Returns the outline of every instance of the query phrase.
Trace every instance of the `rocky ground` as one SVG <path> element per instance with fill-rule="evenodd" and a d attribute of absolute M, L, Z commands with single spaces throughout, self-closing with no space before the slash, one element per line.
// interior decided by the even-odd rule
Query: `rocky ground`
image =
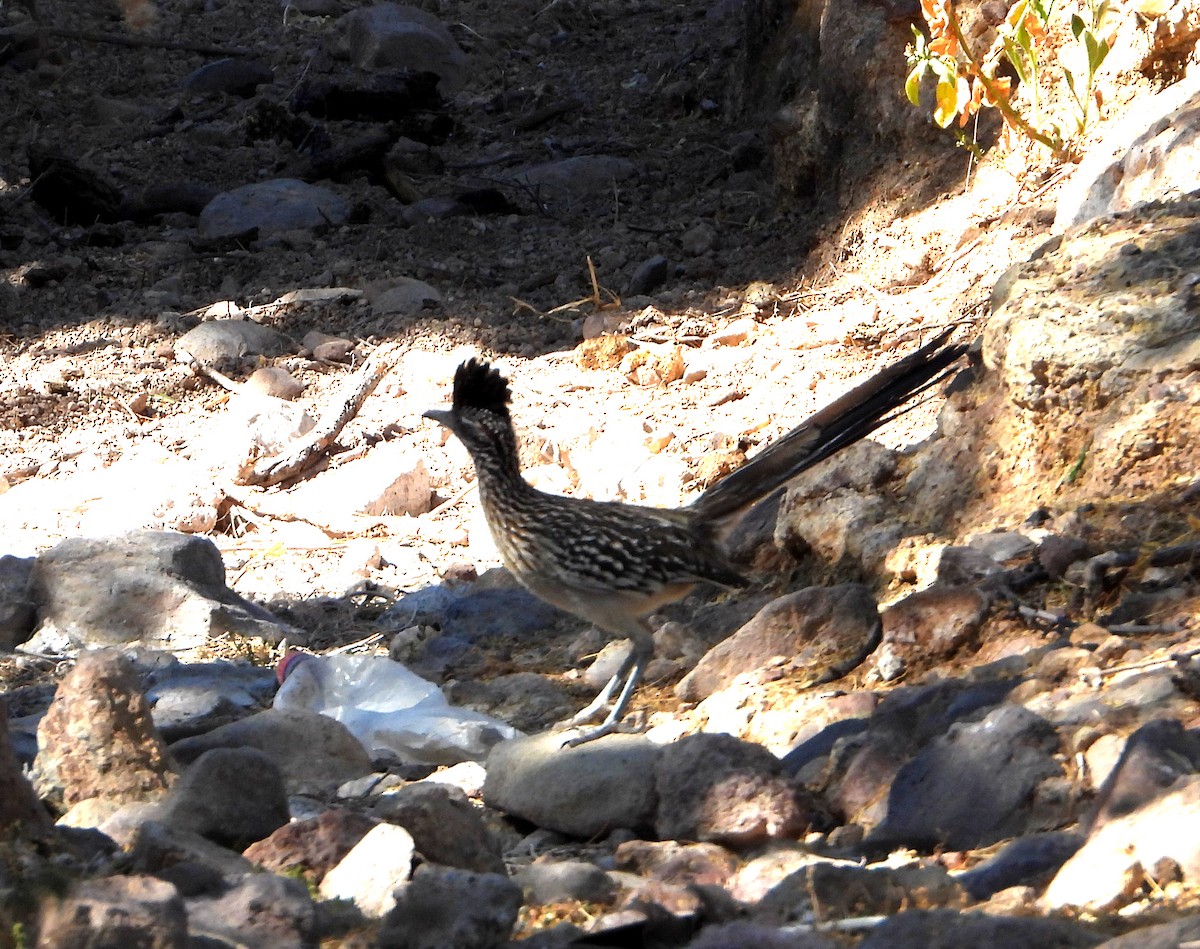
<path fill-rule="evenodd" d="M 0 157 L 0 662 L 8 726 L 0 743 L 0 945 L 145 945 L 544 946 L 1179 946 L 1197 938 L 1197 774 L 1195 451 L 1200 379 L 1196 295 L 1200 218 L 1191 190 L 1198 92 L 1184 75 L 1200 30 L 1194 5 L 1121 7 L 1087 159 L 1075 169 L 977 130 L 989 157 L 976 166 L 900 96 L 910 10 L 865 4 L 825 12 L 773 3 L 430 3 L 414 13 L 309 0 L 295 6 L 42 2 L 0 9 L 5 151 Z M 570 750 L 548 729 L 585 703 L 620 661 L 621 647 L 526 595 L 504 574 L 477 509 L 466 452 L 420 414 L 447 401 L 453 368 L 468 353 L 495 358 L 510 376 L 528 477 L 547 490 L 673 507 L 852 384 L 950 323 L 981 345 L 967 373 L 912 412 L 799 482 L 745 525 L 732 544 L 754 583 L 736 596 L 703 589 L 660 615 L 655 658 L 623 734 Z M 971 34 L 986 40 L 1004 12 L 984 4 L 967 12 Z M 273 667 L 289 646 L 307 652 L 278 692 Z"/>

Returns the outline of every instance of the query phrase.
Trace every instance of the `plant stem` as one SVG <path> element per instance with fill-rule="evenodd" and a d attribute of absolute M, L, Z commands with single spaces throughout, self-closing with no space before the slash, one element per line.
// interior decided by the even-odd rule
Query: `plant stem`
<path fill-rule="evenodd" d="M 960 48 L 967 58 L 971 74 L 981 82 L 989 97 L 1008 123 L 1017 128 L 1031 139 L 1050 149 L 1057 159 L 1073 160 L 1077 157 L 1068 146 L 1035 128 L 1015 110 L 986 74 L 968 43 L 958 18 L 953 0 L 947 0 L 945 7 L 951 28 Z"/>

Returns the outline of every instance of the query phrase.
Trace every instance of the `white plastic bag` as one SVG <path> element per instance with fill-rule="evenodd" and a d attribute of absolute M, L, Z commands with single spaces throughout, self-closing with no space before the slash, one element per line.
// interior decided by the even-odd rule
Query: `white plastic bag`
<path fill-rule="evenodd" d="M 483 759 L 494 744 L 522 735 L 507 723 L 474 711 L 450 705 L 438 687 L 385 656 L 325 656 L 291 653 L 280 662 L 277 673 L 282 682 L 273 703 L 275 708 L 317 711 L 343 723 L 369 752 L 390 751 L 407 763 L 446 764 Z"/>

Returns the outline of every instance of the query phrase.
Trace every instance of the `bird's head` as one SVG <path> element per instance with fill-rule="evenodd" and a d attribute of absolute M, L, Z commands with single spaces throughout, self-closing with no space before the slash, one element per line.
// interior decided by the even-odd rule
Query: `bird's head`
<path fill-rule="evenodd" d="M 452 405 L 450 409 L 430 410 L 424 413 L 424 417 L 432 419 L 443 425 L 460 438 L 473 456 L 479 451 L 501 447 L 507 448 L 514 443 L 511 419 L 508 408 L 510 393 L 508 382 L 498 369 L 473 357 L 458 366 L 454 376 Z"/>

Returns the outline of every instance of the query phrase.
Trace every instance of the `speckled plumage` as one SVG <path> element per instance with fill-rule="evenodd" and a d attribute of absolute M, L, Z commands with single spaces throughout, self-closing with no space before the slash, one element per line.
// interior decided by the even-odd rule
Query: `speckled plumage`
<path fill-rule="evenodd" d="M 615 728 L 652 649 L 651 632 L 644 617 L 665 604 L 681 598 L 699 581 L 737 587 L 745 582 L 718 544 L 717 529 L 812 465 L 873 431 L 912 396 L 935 382 L 966 348 L 946 344 L 948 332 L 874 376 L 797 427 L 685 508 L 665 509 L 552 495 L 534 488 L 521 476 L 506 379 L 493 367 L 471 358 L 455 371 L 452 409 L 425 413 L 450 428 L 465 444 L 475 465 L 482 508 L 502 558 L 516 579 L 538 596 L 634 643 L 633 655 L 586 714 L 610 699 L 624 678 L 619 698 L 602 725 L 572 742 L 588 741 Z"/>

